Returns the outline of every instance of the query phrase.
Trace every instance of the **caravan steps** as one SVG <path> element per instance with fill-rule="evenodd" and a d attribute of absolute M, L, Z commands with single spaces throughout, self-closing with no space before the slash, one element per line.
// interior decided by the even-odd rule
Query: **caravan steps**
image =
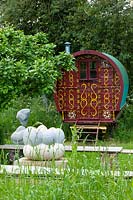
<path fill-rule="evenodd" d="M 92 141 L 93 141 L 97 142 L 99 133 L 99 129 L 100 131 L 101 129 L 102 133 L 106 133 L 107 127 L 105 126 L 101 126 L 99 122 L 98 124 L 94 124 L 78 125 L 79 124 L 69 127 L 72 129 L 76 128 L 77 133 L 85 136 L 86 134 L 86 140 L 87 142 Z M 91 135 L 94 139 L 90 139 Z M 78 139 L 81 141 L 84 139 Z M 95 139 L 94 137 L 95 135 Z"/>

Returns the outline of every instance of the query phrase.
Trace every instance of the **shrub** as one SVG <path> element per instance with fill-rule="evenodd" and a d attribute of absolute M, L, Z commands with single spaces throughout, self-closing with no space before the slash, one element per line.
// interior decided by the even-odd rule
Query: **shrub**
<path fill-rule="evenodd" d="M 13 98 L 20 96 L 20 94 L 29 94 L 33 96 L 38 95 L 46 94 L 50 94 L 53 92 L 55 84 L 57 78 L 61 77 L 61 69 L 63 68 L 66 70 L 74 69 L 75 68 L 72 55 L 68 54 L 64 52 L 59 53 L 59 55 L 55 55 L 55 49 L 54 51 L 55 46 L 53 43 L 49 43 L 46 34 L 41 32 L 34 35 L 24 35 L 23 31 L 16 30 L 12 27 L 8 26 L 0 28 L 0 74 L 3 74 L 0 78 L 0 103 L 2 107 Z"/>

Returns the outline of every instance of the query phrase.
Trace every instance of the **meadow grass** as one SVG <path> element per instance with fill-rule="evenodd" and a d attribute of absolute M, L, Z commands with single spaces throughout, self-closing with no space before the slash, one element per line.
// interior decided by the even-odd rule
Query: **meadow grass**
<path fill-rule="evenodd" d="M 100 200 L 133 200 L 133 179 L 126 179 L 122 176 L 116 177 L 109 175 L 107 176 L 103 174 L 106 172 L 106 170 L 102 165 L 100 161 L 100 153 L 94 153 L 78 152 L 74 151 L 71 153 L 66 152 L 65 156 L 68 160 L 68 165 L 64 172 L 57 176 L 56 173 L 46 174 L 44 176 L 40 175 L 34 175 L 29 172 L 29 175 L 20 174 L 19 176 L 12 176 L 5 173 L 0 175 L 0 200 L 39 200 L 43 199 L 54 200 L 93 200 L 91 199 Z M 118 162 L 119 160 L 119 169 L 121 172 L 125 170 L 133 170 L 133 158 L 129 155 L 119 155 Z M 94 172 L 92 171 L 98 170 L 103 173 L 93 173 L 91 174 L 86 172 L 86 170 Z"/>
<path fill-rule="evenodd" d="M 50 177 L 39 178 L 35 177 L 21 177 L 17 178 L 9 177 L 0 177 L 0 199 L 11 200 L 37 200 L 45 200 L 43 199 L 54 200 L 54 199 L 61 200 L 90 200 L 94 199 L 97 200 L 133 200 L 133 179 L 127 180 L 122 178 L 104 177 L 99 175 L 93 176 L 88 175 L 84 176 L 73 172 L 70 173 L 66 173 L 62 176 L 60 178 Z"/>
<path fill-rule="evenodd" d="M 123 177 L 122 175 L 124 171 L 133 171 L 133 155 L 123 154 L 118 154 L 118 163 L 114 164 L 113 168 L 111 170 L 108 164 L 108 159 L 105 166 L 102 164 L 100 158 L 100 153 L 96 152 L 77 152 L 77 145 L 86 145 L 86 143 L 78 143 L 76 139 L 77 139 L 76 132 L 74 132 L 72 136 L 72 142 L 68 142 L 65 144 L 72 144 L 72 152 L 65 152 L 64 157 L 68 160 L 68 164 L 66 168 L 62 171 L 60 171 L 60 175 L 56 173 L 56 169 L 53 169 L 52 173 L 43 175 L 37 174 L 35 175 L 30 172 L 30 170 L 28 174 L 21 174 L 17 176 L 10 175 L 6 173 L 0 175 L 0 200 L 45 200 L 43 199 L 52 200 L 115 200 L 133 200 L 133 178 L 131 179 Z M 117 142 L 112 140 L 113 141 L 98 141 L 97 145 L 102 146 L 121 146 L 124 148 L 132 148 L 132 142 L 124 143 Z M 106 172 L 112 170 L 118 170 L 122 173 L 120 177 L 116 177 L 109 174 L 107 176 Z M 8 164 L 7 160 L 8 158 L 7 154 L 5 155 L 1 154 L 1 159 L 4 164 Z"/>
<path fill-rule="evenodd" d="M 71 144 L 73 148 L 72 153 L 65 152 L 65 158 L 68 159 L 68 165 L 64 172 L 59 175 L 55 174 L 57 173 L 46 174 L 43 176 L 31 174 L 30 170 L 28 174 L 21 174 L 17 176 L 10 175 L 6 173 L 0 174 L 0 200 L 133 200 L 133 179 L 127 179 L 122 176 L 116 177 L 110 175 L 106 175 L 106 170 L 110 170 L 108 167 L 108 161 L 106 166 L 102 166 L 100 159 L 100 153 L 95 153 L 77 152 L 76 149 L 77 145 L 87 145 L 84 143 L 76 143 L 77 138 L 75 130 L 72 134 L 72 142 L 68 141 L 67 140 L 66 145 Z M 16 118 L 16 114 L 18 110 L 27 107 L 31 109 L 31 117 L 29 120 L 28 125 L 32 125 L 38 121 L 42 122 L 49 127 L 54 126 L 58 127 L 61 123 L 60 116 L 56 113 L 55 109 L 52 104 L 47 104 L 46 100 L 43 103 L 46 105 L 42 105 L 42 98 L 35 98 L 28 102 L 22 99 L 12 104 L 11 107 L 1 112 L 0 119 L 1 124 L 0 127 L 0 142 L 4 141 L 6 143 L 10 143 L 10 136 L 13 131 L 17 128 L 19 124 Z M 120 170 L 121 172 L 130 170 L 133 171 L 133 155 L 119 154 L 118 159 L 118 167 L 114 166 L 112 170 Z M 106 141 L 98 141 L 96 145 L 103 146 L 121 146 L 128 149 L 133 149 L 133 142 L 122 142 L 118 140 L 113 139 Z M 0 157 L 0 163 L 5 165 L 9 164 L 8 159 L 8 152 L 1 152 Z M 67 125 L 65 128 L 65 134 L 68 130 L 68 137 L 69 135 L 69 131 Z M 96 170 L 97 171 L 102 173 L 95 173 Z M 94 173 L 85 173 L 87 172 L 94 172 Z M 128 138 L 127 134 L 125 138 Z M 2 135 L 4 140 L 2 140 Z M 18 156 L 16 154 L 16 159 Z"/>

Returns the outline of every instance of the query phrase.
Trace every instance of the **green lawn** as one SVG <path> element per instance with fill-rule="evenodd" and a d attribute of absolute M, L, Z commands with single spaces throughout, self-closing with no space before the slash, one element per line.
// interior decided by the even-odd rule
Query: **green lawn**
<path fill-rule="evenodd" d="M 66 173 L 65 175 L 59 178 L 52 177 L 38 178 L 27 178 L 21 177 L 17 178 L 9 177 L 2 177 L 0 180 L 0 199 L 3 200 L 45 200 L 43 199 L 52 200 L 56 200 L 54 199 L 61 200 L 93 200 L 91 199 L 100 200 L 133 200 L 133 179 L 128 180 L 120 178 L 115 179 L 110 177 L 94 176 L 83 176 L 72 173 Z"/>
<path fill-rule="evenodd" d="M 83 153 L 79 152 L 79 153 L 74 152 L 72 153 L 65 153 L 65 156 L 68 160 L 68 169 L 64 170 L 64 174 L 57 176 L 54 174 L 39 177 L 31 175 L 30 177 L 23 175 L 17 176 L 11 176 L 4 174 L 0 176 L 0 200 L 52 200 L 97 200 L 133 200 L 133 179 L 126 179 L 121 176 L 120 177 L 106 176 L 100 174 L 96 174 L 82 173 L 83 169 L 90 171 L 98 170 L 104 173 L 106 171 L 106 167 L 102 165 L 100 161 L 100 157 L 99 153 L 87 153 L 83 152 Z M 133 170 L 133 155 L 125 155 L 121 154 L 118 158 L 118 167 L 114 170 L 118 169 L 122 172 L 124 170 Z"/>

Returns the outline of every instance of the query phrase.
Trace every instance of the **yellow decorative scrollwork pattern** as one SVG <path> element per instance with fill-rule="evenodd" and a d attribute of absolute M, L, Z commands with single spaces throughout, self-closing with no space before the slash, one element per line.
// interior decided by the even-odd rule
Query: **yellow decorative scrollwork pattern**
<path fill-rule="evenodd" d="M 110 96 L 109 89 L 105 88 L 107 89 L 104 89 L 104 107 L 105 109 L 109 109 L 110 101 Z"/>
<path fill-rule="evenodd" d="M 119 85 L 119 81 L 120 81 L 119 77 L 115 72 L 114 79 L 114 83 L 115 85 Z"/>
<path fill-rule="evenodd" d="M 63 93 L 62 89 L 60 89 L 58 93 L 58 97 L 59 105 L 60 110 L 63 110 L 64 106 L 64 97 L 62 93 Z"/>
<path fill-rule="evenodd" d="M 120 95 L 120 88 L 116 88 L 115 91 L 114 100 L 115 106 L 114 104 L 115 110 L 119 101 Z"/>
<path fill-rule="evenodd" d="M 96 86 L 97 88 L 97 84 L 92 84 L 91 87 L 91 91 L 90 98 L 91 96 L 90 106 L 93 108 L 94 112 L 91 112 L 91 114 L 94 118 L 97 114 L 97 110 L 98 100 L 97 102 L 98 98 L 97 93 L 95 91 Z M 94 106 L 94 104 L 95 104 L 95 105 Z"/>
<path fill-rule="evenodd" d="M 74 100 L 73 89 L 70 89 L 69 92 L 69 105 L 71 110 L 74 109 Z"/>
<path fill-rule="evenodd" d="M 86 116 L 87 115 L 87 111 L 85 111 L 85 109 L 88 103 L 87 102 L 87 95 L 86 90 L 87 86 L 84 82 L 81 86 L 82 89 L 83 87 L 83 92 L 81 94 L 81 99 L 80 103 L 81 109 L 81 114 L 82 116 Z"/>
<path fill-rule="evenodd" d="M 60 80 L 58 80 L 58 85 L 60 88 L 63 84 L 61 83 L 64 83 Z"/>
<path fill-rule="evenodd" d="M 109 81 L 108 83 L 109 79 L 109 70 L 108 69 L 104 69 L 104 84 L 105 88 L 104 91 L 104 107 L 106 110 L 109 109 L 110 101 L 110 92 L 108 88 L 108 85 Z"/>
<path fill-rule="evenodd" d="M 74 78 L 72 73 L 70 71 L 69 76 L 69 80 L 71 88 L 73 85 Z"/>
<path fill-rule="evenodd" d="M 108 85 L 109 75 L 109 70 L 108 69 L 104 69 L 104 85 L 107 86 Z"/>

